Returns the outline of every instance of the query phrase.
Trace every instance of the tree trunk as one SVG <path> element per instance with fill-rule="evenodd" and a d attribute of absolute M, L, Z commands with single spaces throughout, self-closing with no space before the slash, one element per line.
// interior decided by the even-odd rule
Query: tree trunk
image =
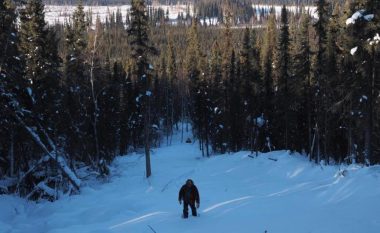
<path fill-rule="evenodd" d="M 308 130 L 308 141 L 309 157 L 310 162 L 312 159 L 312 152 L 313 154 L 312 147 L 312 132 L 311 115 L 311 88 L 310 75 L 308 75 L 307 81 L 308 79 L 307 96 L 307 112 Z"/>
<path fill-rule="evenodd" d="M 122 148 L 121 137 L 121 133 L 122 129 L 121 124 L 122 126 L 122 116 L 124 109 L 124 88 L 123 84 L 120 84 L 119 87 L 119 107 L 117 123 L 116 147 L 116 151 L 115 149 L 117 155 L 124 154 L 124 148 Z"/>
<path fill-rule="evenodd" d="M 288 140 L 289 120 L 288 114 L 289 110 L 288 92 L 288 75 L 285 75 L 285 149 L 289 150 Z M 293 149 L 292 147 L 291 149 Z M 287 70 L 286 71 L 287 73 Z"/>
<path fill-rule="evenodd" d="M 250 121 L 249 133 L 250 137 L 249 135 L 250 151 L 252 155 L 254 151 L 254 139 L 255 129 L 252 123 L 253 119 L 253 117 L 251 114 Z"/>
<path fill-rule="evenodd" d="M 170 130 L 170 146 L 172 143 L 173 134 L 174 118 L 174 94 L 173 90 L 171 92 L 170 98 L 171 96 L 170 100 L 171 98 L 170 107 L 170 120 L 171 118 L 170 123 L 171 121 Z M 174 87 L 173 83 L 172 85 L 171 83 L 171 88 L 173 89 Z"/>
<path fill-rule="evenodd" d="M 13 177 L 14 175 L 15 162 L 14 153 L 14 131 L 12 127 L 10 134 L 10 147 L 9 151 L 10 165 L 10 177 Z"/>
<path fill-rule="evenodd" d="M 209 129 L 209 123 L 207 119 L 207 117 L 205 114 L 205 121 L 204 119 L 205 125 L 205 130 L 204 134 L 205 138 L 206 156 L 208 157 L 210 156 L 209 149 L 209 135 L 208 137 Z"/>
<path fill-rule="evenodd" d="M 349 116 L 348 134 L 348 150 L 349 158 L 351 159 L 351 163 L 355 164 L 356 162 L 356 151 L 354 151 L 353 141 L 352 128 L 352 123 L 351 116 Z M 350 111 L 352 108 L 352 103 L 350 100 Z"/>
<path fill-rule="evenodd" d="M 166 109 L 166 143 L 168 147 L 169 145 L 169 135 L 170 131 L 169 129 L 170 125 L 169 116 L 169 91 L 168 82 L 166 82 L 165 85 L 166 85 L 165 89 Z"/>
<path fill-rule="evenodd" d="M 184 117 L 185 119 L 184 114 L 185 109 L 184 105 L 185 107 L 184 93 L 182 93 L 181 96 L 181 143 L 183 143 L 184 137 L 184 121 L 185 123 Z M 181 83 L 183 86 L 183 79 Z"/>
<path fill-rule="evenodd" d="M 151 175 L 151 167 L 150 154 L 149 135 L 146 135 L 145 138 L 145 150 L 146 166 L 146 176 L 148 179 Z M 145 129 L 145 130 L 146 134 L 150 134 L 148 133 L 146 132 L 150 130 Z M 144 127 L 147 128 L 149 127 Z"/>
<path fill-rule="evenodd" d="M 97 130 L 98 112 L 98 108 L 97 97 L 95 93 L 94 84 L 94 72 L 93 74 L 94 68 L 94 62 L 95 54 L 97 43 L 97 34 L 96 32 L 94 39 L 94 41 L 92 50 L 91 59 L 90 64 L 91 62 L 90 71 L 90 77 L 91 91 L 93 102 L 94 107 L 93 118 L 93 124 L 92 122 L 95 140 L 95 150 L 96 148 L 95 165 L 98 166 L 99 164 L 100 158 L 99 149 L 98 134 Z"/>
<path fill-rule="evenodd" d="M 150 97 L 146 95 L 145 97 L 146 99 L 144 107 L 144 126 L 145 146 L 145 150 L 146 168 L 146 176 L 148 179 L 151 175 L 151 169 L 150 150 Z M 148 88 L 145 89 L 148 90 Z"/>
<path fill-rule="evenodd" d="M 66 162 L 62 156 L 58 156 L 56 148 L 52 141 L 46 133 L 44 133 L 46 139 L 49 143 L 50 147 L 52 147 L 52 150 L 49 150 L 47 146 L 42 142 L 41 138 L 35 129 L 32 128 L 26 125 L 26 124 L 16 113 L 15 116 L 16 120 L 21 124 L 21 126 L 25 128 L 32 138 L 49 157 L 51 159 L 56 163 L 58 167 L 67 177 L 77 190 L 80 190 L 81 181 L 80 179 L 76 177 L 75 173 L 67 166 Z M 21 182 L 21 180 L 25 178 L 27 173 L 26 172 L 22 178 L 20 178 L 19 182 Z M 41 162 L 42 160 L 44 158 L 41 158 Z"/>
<path fill-rule="evenodd" d="M 319 164 L 320 162 L 320 136 L 319 127 L 317 124 L 316 131 L 316 136 L 317 150 L 316 163 Z"/>
<path fill-rule="evenodd" d="M 328 147 L 329 134 L 328 129 L 328 117 L 327 110 L 325 110 L 324 115 L 324 137 L 325 135 L 324 140 L 324 162 L 325 164 L 329 164 Z"/>
<path fill-rule="evenodd" d="M 365 131 L 365 163 L 367 166 L 371 164 L 372 156 L 372 147 L 373 119 L 373 109 L 374 89 L 376 72 L 375 71 L 376 58 L 375 55 L 375 50 L 374 46 L 372 46 L 371 53 L 373 60 L 371 66 L 371 74 L 368 81 L 368 88 L 367 92 L 368 98 L 367 109 L 367 113 Z"/>

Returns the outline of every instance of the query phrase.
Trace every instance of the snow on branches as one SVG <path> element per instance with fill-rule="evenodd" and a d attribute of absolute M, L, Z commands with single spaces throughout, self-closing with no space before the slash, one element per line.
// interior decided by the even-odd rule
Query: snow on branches
<path fill-rule="evenodd" d="M 346 25 L 355 24 L 358 19 L 363 18 L 367 21 L 371 21 L 374 17 L 374 14 L 365 14 L 366 10 L 362 9 L 363 10 L 356 11 L 351 17 L 346 20 Z"/>

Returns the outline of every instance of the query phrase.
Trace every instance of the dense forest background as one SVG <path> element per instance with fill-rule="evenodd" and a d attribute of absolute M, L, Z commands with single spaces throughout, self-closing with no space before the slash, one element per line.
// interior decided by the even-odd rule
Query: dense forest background
<path fill-rule="evenodd" d="M 286 149 L 304 154 L 317 163 L 359 163 L 370 165 L 380 162 L 379 88 L 380 52 L 380 1 L 360 0 L 342 2 L 316 1 L 319 19 L 313 19 L 306 11 L 290 12 L 284 6 L 280 17 L 276 17 L 272 9 L 263 27 L 251 28 L 232 27 L 238 16 L 233 4 L 241 1 L 223 2 L 223 24 L 216 26 L 199 25 L 199 16 L 182 18 L 175 25 L 169 24 L 163 12 L 147 12 L 145 1 L 135 0 L 127 17 L 122 17 L 120 12 L 110 14 L 105 23 L 98 19 L 91 24 L 80 2 L 69 22 L 48 26 L 44 19 L 44 5 L 42 0 L 27 0 L 20 9 L 12 0 L 5 0 L 0 3 L 0 45 L 3 49 L 0 58 L 0 193 L 15 193 L 31 199 L 47 198 L 52 201 L 64 193 L 75 193 L 80 190 L 81 182 L 88 174 L 106 178 L 109 172 L 107 165 L 117 156 L 145 150 L 148 177 L 150 173 L 150 150 L 163 144 L 170 145 L 173 132 L 185 130 L 183 122 L 189 122 L 204 156 L 247 150 L 254 152 Z"/>
<path fill-rule="evenodd" d="M 311 0 L 240 0 L 242 1 L 234 0 L 226 0 L 228 1 L 222 0 L 147 0 L 145 4 L 149 5 L 157 3 L 160 4 L 172 5 L 177 4 L 221 4 L 224 2 L 228 2 L 234 4 L 244 4 L 248 3 L 255 4 L 265 4 L 272 5 L 277 4 L 297 5 L 301 4 L 308 5 L 313 5 L 314 2 Z M 131 0 L 82 0 L 83 4 L 88 5 L 105 5 L 126 4 L 131 4 Z M 44 3 L 53 5 L 54 4 L 63 5 L 65 4 L 70 5 L 74 5 L 78 3 L 78 0 L 44 0 Z"/>

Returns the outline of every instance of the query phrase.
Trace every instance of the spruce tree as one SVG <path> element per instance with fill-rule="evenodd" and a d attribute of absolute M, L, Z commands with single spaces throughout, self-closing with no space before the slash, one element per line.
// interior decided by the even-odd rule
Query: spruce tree
<path fill-rule="evenodd" d="M 374 163 L 375 159 L 373 154 L 374 148 L 380 148 L 375 139 L 378 135 L 378 126 L 375 122 L 376 117 L 375 112 L 379 112 L 376 103 L 379 90 L 379 83 L 378 79 L 379 71 L 378 69 L 379 65 L 379 52 L 378 43 L 375 38 L 378 34 L 379 22 L 376 16 L 380 15 L 378 1 L 357 0 L 353 2 L 351 6 L 351 13 L 359 13 L 359 17 L 353 21 L 346 20 L 347 28 L 347 33 L 352 36 L 351 47 L 346 50 L 352 56 L 356 80 L 353 80 L 356 92 L 352 93 L 355 102 L 352 104 L 359 110 L 357 123 L 362 129 L 364 143 L 362 148 L 364 152 L 363 154 L 364 162 L 368 165 Z"/>
<path fill-rule="evenodd" d="M 273 72 L 273 68 L 275 49 L 277 38 L 276 24 L 276 20 L 275 16 L 274 9 L 271 9 L 271 13 L 268 20 L 263 42 L 261 53 L 261 67 L 262 73 L 263 93 L 261 96 L 261 100 L 263 103 L 263 115 L 266 122 L 264 129 L 265 131 L 260 139 L 261 142 L 265 142 L 264 150 L 272 150 L 273 148 L 271 141 L 272 139 L 272 124 L 275 119 L 273 115 L 274 109 L 273 105 L 274 99 L 274 89 Z"/>
<path fill-rule="evenodd" d="M 246 128 L 244 137 L 246 139 L 250 138 L 249 141 L 245 141 L 244 145 L 247 149 L 249 144 L 251 149 L 252 151 L 253 145 L 253 138 L 254 118 L 257 114 L 257 106 L 258 100 L 254 97 L 257 97 L 257 82 L 258 76 L 254 69 L 252 62 L 254 60 L 253 55 L 253 50 L 251 41 L 250 36 L 251 35 L 250 31 L 247 27 L 244 32 L 243 38 L 242 47 L 239 60 L 241 85 L 240 95 L 242 96 L 242 104 L 243 118 Z"/>
<path fill-rule="evenodd" d="M 86 63 L 86 54 L 88 41 L 87 28 L 87 23 L 82 3 L 80 0 L 75 10 L 70 21 L 65 26 L 65 39 L 64 82 L 64 87 L 66 92 L 65 99 L 66 118 L 72 119 L 66 123 L 66 127 L 65 134 L 67 135 L 68 153 L 70 153 L 73 158 L 84 159 L 81 158 L 84 151 L 88 146 L 86 141 L 88 140 L 87 130 L 90 128 L 90 120 L 88 115 L 90 103 L 90 91 L 88 87 L 88 66 Z"/>
<path fill-rule="evenodd" d="M 25 159 L 24 155 L 17 146 L 18 142 L 26 143 L 27 139 L 21 140 L 24 133 L 20 130 L 14 118 L 16 111 L 15 106 L 23 106 L 29 98 L 26 98 L 26 89 L 27 83 L 25 79 L 23 79 L 23 65 L 20 59 L 21 55 L 17 46 L 19 42 L 19 36 L 16 29 L 16 23 L 17 17 L 15 5 L 10 0 L 0 1 L 0 47 L 3 49 L 0 55 L 0 147 L 4 149 L 4 153 L 1 153 L 0 160 L 5 161 L 5 166 L 0 166 L 0 170 L 7 171 L 1 175 L 12 177 L 16 176 L 17 169 L 20 173 L 20 164 Z"/>
<path fill-rule="evenodd" d="M 284 4 L 281 11 L 280 32 L 277 46 L 276 63 L 276 67 L 277 67 L 275 75 L 276 77 L 275 87 L 276 105 L 276 133 L 277 137 L 276 144 L 286 149 L 294 149 L 294 144 L 290 139 L 290 130 L 294 125 L 290 124 L 290 114 L 289 103 L 290 105 L 289 97 L 290 99 L 289 90 L 289 57 L 290 59 L 289 51 L 290 39 L 288 21 L 288 13 Z"/>
<path fill-rule="evenodd" d="M 327 137 L 328 131 L 327 127 L 328 113 L 327 90 L 327 75 L 324 68 L 326 65 L 326 52 L 328 23 L 329 13 L 327 8 L 329 4 L 324 0 L 318 0 L 316 4 L 317 5 L 318 19 L 314 26 L 317 34 L 316 55 L 316 62 L 314 67 L 314 71 L 316 79 L 316 88 L 315 93 L 316 97 L 315 101 L 316 111 L 315 140 L 314 148 L 315 150 L 315 157 L 314 155 L 314 151 L 311 151 L 312 155 L 315 159 L 315 163 L 319 163 L 321 159 L 321 149 L 324 156 L 328 157 L 327 156 Z M 323 147 L 322 147 L 321 143 L 323 143 Z"/>
<path fill-rule="evenodd" d="M 191 26 L 188 33 L 187 44 L 188 44 L 186 52 L 185 63 L 185 76 L 189 79 L 190 83 L 190 88 L 191 102 L 190 107 L 194 110 L 190 112 L 193 125 L 193 129 L 194 133 L 199 139 L 199 144 L 203 157 L 206 152 L 208 156 L 208 147 L 205 148 L 205 144 L 207 142 L 207 138 L 204 136 L 208 136 L 205 130 L 204 114 L 205 106 L 205 101 L 204 97 L 205 89 L 204 75 L 202 75 L 201 64 L 201 54 L 199 38 L 198 31 L 198 22 L 196 18 L 193 18 Z"/>
<path fill-rule="evenodd" d="M 230 151 L 236 152 L 242 150 L 243 134 L 243 121 L 244 123 L 243 115 L 241 95 L 240 89 L 241 87 L 241 82 L 239 72 L 240 72 L 234 49 L 232 51 L 230 59 L 229 68 L 228 80 L 226 88 L 228 95 L 227 103 L 228 115 L 226 115 L 226 123 L 228 130 L 228 134 L 229 140 L 228 147 Z"/>
<path fill-rule="evenodd" d="M 54 30 L 48 28 L 44 20 L 44 6 L 42 1 L 35 0 L 31 0 L 21 9 L 20 24 L 20 46 L 22 54 L 22 58 L 25 63 L 24 77 L 28 81 L 28 85 L 27 89 L 31 100 L 29 105 L 23 106 L 23 109 L 29 109 L 28 114 L 15 115 L 15 118 L 34 141 L 37 148 L 32 155 L 30 160 L 32 166 L 37 166 L 33 173 L 29 174 L 28 179 L 25 179 L 26 190 L 33 190 L 36 185 L 44 185 L 44 187 L 53 187 L 67 192 L 68 183 L 65 182 L 66 177 L 76 189 L 80 190 L 80 181 L 67 165 L 65 159 L 62 155 L 64 151 L 63 145 L 56 142 L 63 139 L 58 133 L 60 123 L 64 121 L 61 117 L 61 110 L 62 108 L 60 100 L 62 99 L 61 89 L 59 85 L 61 81 L 61 75 L 59 71 L 60 61 L 58 56 L 56 35 Z M 57 198 L 58 193 L 48 193 L 44 188 L 40 188 L 35 192 L 30 193 L 27 198 L 36 198 L 37 194 L 46 195 L 50 199 Z M 42 163 L 36 163 L 41 156 L 49 155 L 49 161 Z M 65 174 L 65 179 L 59 179 L 58 174 Z"/>
<path fill-rule="evenodd" d="M 345 140 L 341 140 L 341 122 L 339 122 L 341 116 L 340 112 L 335 112 L 331 111 L 334 100 L 339 96 L 339 86 L 343 81 L 341 76 L 339 76 L 338 65 L 338 59 L 337 55 L 339 51 L 337 44 L 338 39 L 339 35 L 339 18 L 340 6 L 336 4 L 332 12 L 328 25 L 326 39 L 326 65 L 324 68 L 327 77 L 325 90 L 326 100 L 325 100 L 328 113 L 325 125 L 325 144 L 327 156 L 325 156 L 326 162 L 329 163 L 329 157 L 337 158 L 341 154 L 340 149 L 345 144 Z M 334 143 L 329 143 L 334 140 Z"/>
<path fill-rule="evenodd" d="M 29 0 L 25 6 L 21 11 L 20 16 L 20 48 L 22 55 L 22 59 L 25 64 L 24 77 L 28 82 L 28 88 L 31 98 L 31 103 L 28 107 L 41 122 L 42 127 L 49 129 L 49 133 L 53 138 L 57 136 L 56 132 L 61 114 L 61 90 L 60 86 L 61 80 L 61 74 L 59 70 L 61 61 L 58 55 L 57 46 L 58 42 L 53 28 L 48 28 L 44 18 L 44 3 L 40 0 Z"/>
<path fill-rule="evenodd" d="M 175 124 L 177 129 L 178 129 L 178 124 L 177 124 L 180 118 L 181 112 L 180 113 L 181 105 L 180 100 L 179 85 L 178 70 L 177 57 L 175 47 L 173 40 L 172 35 L 169 35 L 167 51 L 167 71 L 168 77 L 170 84 L 170 112 L 171 124 Z"/>
<path fill-rule="evenodd" d="M 231 27 L 233 18 L 229 9 L 226 13 L 224 26 L 223 37 L 223 45 L 224 49 L 222 55 L 222 77 L 223 103 L 222 107 L 224 112 L 223 133 L 224 143 L 222 144 L 226 147 L 224 150 L 232 151 L 236 151 L 235 138 L 233 138 L 233 134 L 235 134 L 235 130 L 241 130 L 233 127 L 234 120 L 236 112 L 233 112 L 232 106 L 233 107 L 237 106 L 236 105 L 240 105 L 240 102 L 236 102 L 234 106 L 232 103 L 234 94 L 234 91 L 237 91 L 237 83 L 235 79 L 236 77 L 236 59 L 234 51 L 232 44 L 232 34 Z"/>
<path fill-rule="evenodd" d="M 32 97 L 34 100 L 32 107 L 39 116 L 44 122 L 52 123 L 49 118 L 54 114 L 56 106 L 55 102 L 57 98 L 56 94 L 58 93 L 60 78 L 60 72 L 57 70 L 61 63 L 56 50 L 57 44 L 57 39 L 55 38 L 54 31 L 48 28 L 44 18 L 44 3 L 40 0 L 29 0 L 24 8 L 21 12 L 20 21 L 21 21 L 20 30 L 20 47 L 23 54 L 23 59 L 25 63 L 25 79 L 29 81 L 32 93 Z M 45 112 L 51 110 L 54 112 Z"/>
<path fill-rule="evenodd" d="M 311 73 L 311 48 L 309 36 L 310 21 L 310 17 L 307 12 L 303 12 L 300 19 L 299 32 L 295 36 L 297 39 L 293 41 L 292 61 L 292 71 L 291 80 L 289 84 L 289 89 L 295 97 L 293 104 L 292 110 L 296 111 L 298 123 L 296 127 L 295 138 L 298 138 L 298 143 L 296 143 L 296 149 L 300 151 L 305 148 L 306 153 L 310 154 L 314 122 L 313 107 L 313 85 Z"/>
<path fill-rule="evenodd" d="M 146 161 L 146 177 L 151 177 L 150 149 L 151 140 L 150 135 L 151 128 L 150 101 L 152 95 L 151 82 L 151 66 L 149 62 L 149 56 L 156 54 L 156 49 L 151 44 L 149 37 L 149 20 L 146 11 L 145 0 L 132 0 L 130 13 L 131 21 L 128 30 L 129 41 L 131 48 L 131 57 L 136 61 L 136 70 L 132 73 L 138 81 L 140 91 L 139 95 L 142 95 L 142 111 L 144 119 L 144 142 Z"/>
<path fill-rule="evenodd" d="M 222 77 L 222 69 L 221 67 L 222 53 L 217 40 L 212 45 L 210 61 L 209 67 L 210 85 L 211 89 L 210 91 L 212 111 L 210 118 L 211 118 L 212 123 L 210 127 L 211 129 L 211 142 L 213 151 L 221 153 L 225 153 L 223 133 L 224 127 L 224 120 L 223 118 L 224 112 L 223 103 L 224 105 L 223 97 L 223 93 L 222 84 L 223 86 Z"/>

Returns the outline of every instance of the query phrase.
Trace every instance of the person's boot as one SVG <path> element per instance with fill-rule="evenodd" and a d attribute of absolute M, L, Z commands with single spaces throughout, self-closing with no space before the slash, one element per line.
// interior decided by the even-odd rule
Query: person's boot
<path fill-rule="evenodd" d="M 192 216 L 196 217 L 197 215 L 197 211 L 195 207 L 196 206 L 192 206 L 191 208 L 192 212 Z"/>
<path fill-rule="evenodd" d="M 184 211 L 183 212 L 182 217 L 186 219 L 187 217 L 188 219 L 188 212 Z"/>

